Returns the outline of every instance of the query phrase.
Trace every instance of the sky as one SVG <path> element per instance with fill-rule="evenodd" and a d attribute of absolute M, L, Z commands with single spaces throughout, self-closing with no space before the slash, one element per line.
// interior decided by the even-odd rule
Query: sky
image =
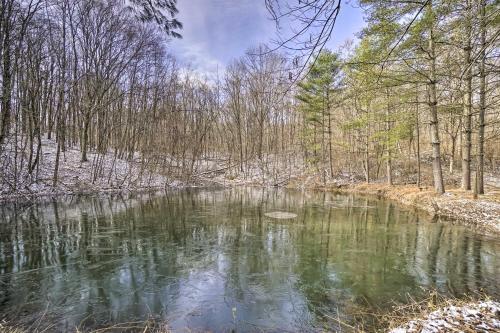
<path fill-rule="evenodd" d="M 276 29 L 265 6 L 264 0 L 178 0 L 178 19 L 182 22 L 184 27 L 181 31 L 183 38 L 172 40 L 168 47 L 170 51 L 182 64 L 203 75 L 211 76 L 218 71 L 222 72 L 227 65 L 234 59 L 243 56 L 248 49 L 261 43 L 270 43 L 276 35 Z M 364 24 L 362 11 L 353 0 L 349 2 L 343 1 L 331 41 L 327 44 L 328 48 L 333 49 L 343 44 L 347 39 L 356 40 L 355 34 L 361 30 Z"/>

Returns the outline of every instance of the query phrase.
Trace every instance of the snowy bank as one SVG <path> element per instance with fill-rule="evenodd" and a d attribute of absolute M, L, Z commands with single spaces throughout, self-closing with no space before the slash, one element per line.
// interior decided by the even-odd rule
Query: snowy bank
<path fill-rule="evenodd" d="M 19 146 L 15 155 L 13 143 L 7 145 L 2 152 L 2 162 L 0 168 L 0 200 L 30 199 L 46 196 L 55 196 L 71 194 L 99 193 L 129 191 L 139 191 L 164 188 L 168 186 L 178 186 L 183 184 L 177 182 L 172 182 L 153 168 L 145 168 L 138 155 L 128 160 L 117 158 L 113 152 L 109 151 L 105 154 L 98 154 L 94 152 L 87 153 L 88 161 L 81 163 L 81 152 L 78 146 L 68 147 L 60 156 L 57 182 L 54 187 L 53 179 L 56 162 L 57 143 L 53 140 L 47 139 L 42 139 L 42 144 L 40 158 L 35 170 L 30 173 L 26 165 L 27 158 L 19 155 L 22 150 Z"/>
<path fill-rule="evenodd" d="M 429 188 L 423 188 L 419 189 L 412 185 L 395 185 L 391 186 L 377 183 L 369 184 L 363 183 L 337 188 L 336 191 L 363 194 L 372 195 L 392 200 L 407 206 L 422 210 L 433 216 L 450 220 L 452 223 L 459 222 L 463 224 L 471 226 L 480 231 L 487 233 L 500 234 L 500 196 L 495 192 L 479 196 L 479 199 L 473 199 L 471 193 L 460 190 L 449 190 L 444 195 L 439 195 Z"/>
<path fill-rule="evenodd" d="M 432 312 L 422 318 L 409 321 L 402 325 L 391 330 L 390 333 L 424 333 L 459 332 L 500 332 L 500 303 L 491 300 L 473 303 L 469 303 L 461 306 L 451 305 Z"/>

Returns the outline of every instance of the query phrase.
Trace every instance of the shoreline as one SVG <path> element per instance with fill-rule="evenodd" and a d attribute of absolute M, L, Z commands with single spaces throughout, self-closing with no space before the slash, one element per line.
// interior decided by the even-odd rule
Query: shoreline
<path fill-rule="evenodd" d="M 330 185 L 324 186 L 281 186 L 277 188 L 328 191 L 349 194 L 365 195 L 394 201 L 408 208 L 416 209 L 426 213 L 430 216 L 442 219 L 453 224 L 461 224 L 488 235 L 500 236 L 500 198 L 491 198 L 486 195 L 482 195 L 477 199 L 473 199 L 471 193 L 456 189 L 451 189 L 442 195 L 438 195 L 430 188 L 417 188 L 413 185 L 389 185 L 377 183 L 353 183 L 334 186 Z M 154 192 L 169 189 L 208 188 L 233 188 L 247 186 L 271 187 L 253 183 L 243 184 L 224 184 L 209 182 L 202 184 L 187 184 L 175 182 L 171 184 L 134 187 L 78 189 L 72 190 L 35 193 L 19 192 L 8 194 L 0 195 L 0 204 L 15 203 L 33 203 L 48 200 L 53 200 L 71 196 L 127 194 Z"/>
<path fill-rule="evenodd" d="M 139 194 L 164 190 L 167 186 L 145 186 L 147 187 L 125 188 L 108 188 L 87 190 L 69 191 L 59 191 L 35 193 L 26 193 L 24 192 L 0 195 L 0 205 L 11 203 L 36 203 L 48 200 L 53 200 L 73 196 L 88 196 L 101 195 L 124 194 L 128 193 L 131 194 Z"/>
<path fill-rule="evenodd" d="M 432 304 L 432 306 L 428 306 L 420 304 L 410 304 L 409 308 L 416 307 L 420 312 L 407 317 L 404 310 L 395 310 L 393 316 L 389 321 L 393 323 L 389 327 L 389 333 L 393 333 L 446 332 L 491 332 L 500 330 L 500 320 L 498 319 L 500 314 L 500 303 L 490 299 L 475 300 L 469 301 L 461 301 L 454 299 L 445 300 L 440 304 Z"/>
<path fill-rule="evenodd" d="M 464 225 L 484 234 L 491 236 L 500 236 L 500 202 L 483 195 L 477 199 L 473 199 L 471 193 L 456 189 L 452 189 L 441 195 L 437 195 L 431 188 L 417 188 L 413 185 L 389 185 L 373 183 L 372 184 L 358 183 L 331 189 L 340 193 L 349 193 L 373 196 L 394 201 L 407 207 L 416 209 L 424 212 L 433 217 L 441 219 L 453 224 L 459 224 Z"/>

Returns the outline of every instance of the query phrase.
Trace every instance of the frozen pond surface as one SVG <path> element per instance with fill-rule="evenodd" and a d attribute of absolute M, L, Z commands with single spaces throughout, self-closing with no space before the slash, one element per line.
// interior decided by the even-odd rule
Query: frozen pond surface
<path fill-rule="evenodd" d="M 393 300 L 404 301 L 409 294 L 417 299 L 431 289 L 458 296 L 481 289 L 497 299 L 500 293 L 500 244 L 498 239 L 484 238 L 460 226 L 432 222 L 427 218 L 386 201 L 337 194 L 244 188 L 227 190 L 186 190 L 169 192 L 165 194 L 104 197 L 82 197 L 27 206 L 8 204 L 0 206 L 0 318 L 15 319 L 29 325 L 42 316 L 44 322 L 53 324 L 52 330 L 65 331 L 76 326 L 85 329 L 116 323 L 153 318 L 166 321 L 173 331 L 187 331 L 306 331 L 337 330 L 338 321 L 352 323 L 360 318 L 354 314 L 376 308 L 384 308 Z M 276 212 L 286 213 L 284 218 L 276 218 Z"/>

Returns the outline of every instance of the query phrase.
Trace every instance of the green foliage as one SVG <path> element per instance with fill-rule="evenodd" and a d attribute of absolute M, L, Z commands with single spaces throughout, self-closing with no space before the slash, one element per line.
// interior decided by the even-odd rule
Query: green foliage
<path fill-rule="evenodd" d="M 388 130 L 378 131 L 373 134 L 371 138 L 375 141 L 382 143 L 390 148 L 395 147 L 398 142 L 402 140 L 409 140 L 412 136 L 414 123 L 411 121 L 401 121 L 396 123 Z"/>
<path fill-rule="evenodd" d="M 342 126 L 342 129 L 347 130 L 351 130 L 365 128 L 370 122 L 370 115 L 369 113 L 365 113 L 355 118 L 345 122 Z"/>
<path fill-rule="evenodd" d="M 154 1 L 144 0 L 129 0 L 128 6 L 141 21 L 156 24 L 169 36 L 176 38 L 182 38 L 181 34 L 176 30 L 182 29 L 182 23 L 178 21 L 175 17 L 178 13 L 177 4 L 177 0 L 158 0 Z"/>
<path fill-rule="evenodd" d="M 316 58 L 314 63 L 310 66 L 308 74 L 298 85 L 299 91 L 295 97 L 299 102 L 299 111 L 302 113 L 305 124 L 302 135 L 302 138 L 308 149 L 316 155 L 322 148 L 322 144 L 315 138 L 322 135 L 321 130 L 325 125 L 325 116 L 331 112 L 332 101 L 335 90 L 339 88 L 340 82 L 340 60 L 338 55 L 329 51 L 322 51 Z M 310 159 L 309 163 L 313 164 L 317 163 L 317 157 Z"/>
<path fill-rule="evenodd" d="M 308 74 L 305 79 L 298 84 L 299 88 L 299 93 L 295 96 L 301 103 L 301 111 L 307 114 L 323 114 L 329 111 L 327 108 L 329 104 L 331 92 L 335 89 L 335 85 L 338 84 L 338 78 L 340 71 L 340 63 L 337 55 L 329 51 L 323 51 L 318 56 L 309 69 Z"/>

